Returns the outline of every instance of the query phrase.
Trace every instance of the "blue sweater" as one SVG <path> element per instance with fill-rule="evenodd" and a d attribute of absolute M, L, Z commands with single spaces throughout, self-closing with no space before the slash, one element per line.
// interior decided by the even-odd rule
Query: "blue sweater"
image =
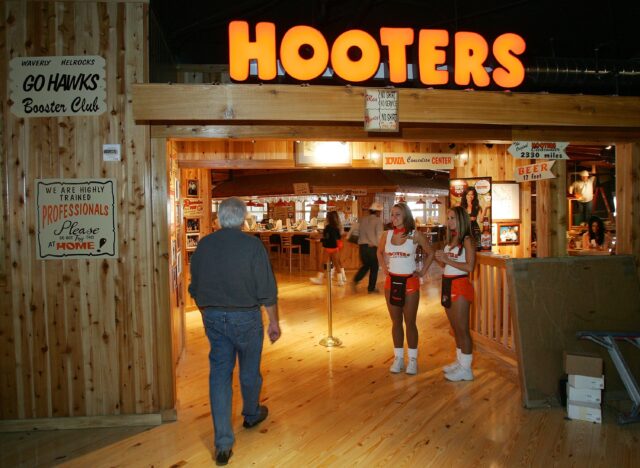
<path fill-rule="evenodd" d="M 221 310 L 231 311 L 238 310 L 257 310 L 260 305 L 270 306 L 277 303 L 277 287 L 267 252 L 260 240 L 237 229 L 223 228 L 201 239 L 191 259 L 191 280 L 189 291 L 199 308 L 211 307 Z"/>

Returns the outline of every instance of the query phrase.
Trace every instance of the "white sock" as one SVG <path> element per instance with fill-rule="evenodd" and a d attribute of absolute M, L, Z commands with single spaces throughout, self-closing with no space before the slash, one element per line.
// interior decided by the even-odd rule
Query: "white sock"
<path fill-rule="evenodd" d="M 409 359 L 416 359 L 416 361 L 418 356 L 418 352 L 417 348 L 408 348 L 408 355 Z"/>
<path fill-rule="evenodd" d="M 466 369 L 471 369 L 471 367 L 473 359 L 473 355 L 471 354 L 465 354 L 461 352 L 460 357 L 460 366 Z"/>
<path fill-rule="evenodd" d="M 394 356 L 397 358 L 404 359 L 404 348 L 394 348 Z"/>
<path fill-rule="evenodd" d="M 462 353 L 461 348 L 456 348 L 456 357 L 458 362 L 460 362 L 460 357 Z"/>

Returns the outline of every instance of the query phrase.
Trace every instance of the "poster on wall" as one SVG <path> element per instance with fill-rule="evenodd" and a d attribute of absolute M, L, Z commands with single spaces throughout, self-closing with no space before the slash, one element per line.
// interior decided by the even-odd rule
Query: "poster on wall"
<path fill-rule="evenodd" d="M 14 57 L 9 63 L 10 96 L 12 103 L 11 112 L 20 117 L 38 117 L 102 115 L 106 110 L 105 58 L 98 56 L 50 56 L 46 57 Z"/>
<path fill-rule="evenodd" d="M 472 233 L 478 250 L 485 251 L 490 251 L 492 242 L 491 222 L 492 214 L 491 177 L 484 177 L 480 178 L 474 178 L 454 179 L 450 180 L 450 207 L 461 206 L 466 210 L 470 217 Z"/>
<path fill-rule="evenodd" d="M 96 257 L 118 258 L 118 241 L 116 225 L 116 179 L 41 179 L 36 181 L 37 243 L 37 259 L 51 259 L 62 258 L 66 259 Z"/>
<path fill-rule="evenodd" d="M 204 199 L 195 199 L 185 198 L 183 201 L 183 211 L 182 216 L 187 217 L 199 217 L 204 215 Z"/>

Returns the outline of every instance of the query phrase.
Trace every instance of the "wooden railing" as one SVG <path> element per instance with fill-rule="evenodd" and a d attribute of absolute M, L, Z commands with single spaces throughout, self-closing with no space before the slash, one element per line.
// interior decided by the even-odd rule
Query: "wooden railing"
<path fill-rule="evenodd" d="M 476 258 L 476 267 L 472 280 L 475 291 L 475 299 L 470 311 L 470 327 L 475 334 L 485 338 L 498 345 L 505 350 L 515 352 L 515 345 L 511 313 L 509 305 L 509 294 L 506 276 L 506 258 L 488 254 L 479 253 Z"/>

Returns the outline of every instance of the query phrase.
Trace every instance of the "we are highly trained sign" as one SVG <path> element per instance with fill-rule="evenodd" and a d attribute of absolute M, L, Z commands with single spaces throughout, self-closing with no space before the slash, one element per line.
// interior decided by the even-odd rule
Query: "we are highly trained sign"
<path fill-rule="evenodd" d="M 116 181 L 112 179 L 42 179 L 36 181 L 37 219 L 37 259 L 103 257 L 118 258 L 115 192 Z"/>

